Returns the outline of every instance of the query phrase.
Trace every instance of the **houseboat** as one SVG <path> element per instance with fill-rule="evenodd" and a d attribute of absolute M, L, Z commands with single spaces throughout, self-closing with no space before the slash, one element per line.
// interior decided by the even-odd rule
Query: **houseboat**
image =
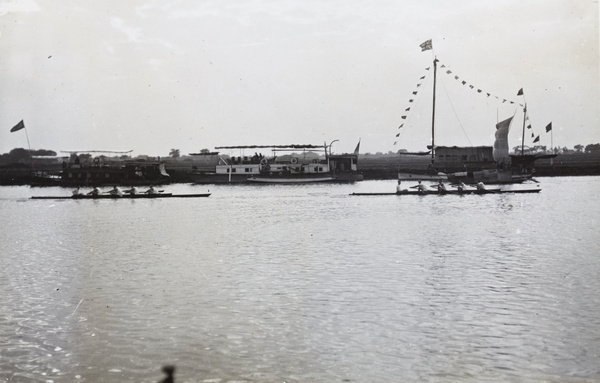
<path fill-rule="evenodd" d="M 331 154 L 331 145 L 270 145 L 230 146 L 216 147 L 217 150 L 238 150 L 243 153 L 250 151 L 254 155 L 222 156 L 218 152 L 204 153 L 190 153 L 194 156 L 199 156 L 199 162 L 203 162 L 204 166 L 195 166 L 194 170 L 190 175 L 194 183 L 203 184 L 226 183 L 271 183 L 294 184 L 329 182 L 353 182 L 360 181 L 364 178 L 357 168 L 358 156 L 358 146 L 354 153 L 338 154 Z M 258 151 L 267 150 L 271 151 L 271 155 L 266 156 Z M 211 161 L 212 157 L 213 166 L 208 165 Z"/>

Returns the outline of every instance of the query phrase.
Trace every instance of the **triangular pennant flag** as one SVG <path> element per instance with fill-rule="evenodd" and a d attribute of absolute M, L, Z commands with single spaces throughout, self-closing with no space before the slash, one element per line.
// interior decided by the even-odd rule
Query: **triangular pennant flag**
<path fill-rule="evenodd" d="M 417 87 L 420 87 L 421 85 L 421 83 L 417 84 Z"/>
<path fill-rule="evenodd" d="M 517 95 L 519 96 L 525 94 L 523 92 L 523 88 L 522 88 L 518 91 Z"/>
<path fill-rule="evenodd" d="M 481 89 L 478 89 L 477 92 L 480 93 L 482 92 Z"/>
<path fill-rule="evenodd" d="M 505 99 L 504 98 L 502 102 L 504 103 L 508 100 Z"/>
<path fill-rule="evenodd" d="M 20 122 L 13 127 L 11 128 L 10 132 L 15 132 L 21 130 L 25 128 L 24 122 L 22 119 Z"/>
<path fill-rule="evenodd" d="M 409 108 L 406 108 L 405 111 L 409 111 L 410 110 L 410 106 Z"/>
<path fill-rule="evenodd" d="M 533 126 L 529 125 L 528 124 L 527 129 L 532 129 L 532 127 Z"/>
<path fill-rule="evenodd" d="M 451 74 L 453 72 L 451 70 L 447 70 L 446 72 L 447 74 Z"/>
<path fill-rule="evenodd" d="M 412 94 L 415 95 L 419 92 L 416 91 L 413 91 Z"/>
<path fill-rule="evenodd" d="M 399 133 L 395 135 L 397 136 L 395 137 L 399 137 L 400 133 Z"/>
<path fill-rule="evenodd" d="M 474 87 L 473 85 L 469 85 L 469 86 L 472 90 Z"/>
<path fill-rule="evenodd" d="M 538 136 L 534 139 L 533 143 L 534 141 L 534 143 L 539 142 L 539 136 Z"/>
<path fill-rule="evenodd" d="M 486 93 L 488 98 L 489 96 L 490 98 L 490 93 Z"/>
<path fill-rule="evenodd" d="M 410 98 L 409 103 L 411 103 L 415 100 L 411 99 Z"/>
<path fill-rule="evenodd" d="M 398 129 L 402 128 L 404 124 L 401 124 Z"/>
<path fill-rule="evenodd" d="M 445 66 L 443 63 L 440 68 L 444 68 Z"/>
<path fill-rule="evenodd" d="M 546 128 L 546 132 L 550 132 L 552 129 L 552 123 L 550 123 L 546 126 L 545 130 Z"/>
<path fill-rule="evenodd" d="M 394 147 L 397 143 L 397 141 L 396 141 L 393 143 Z"/>
<path fill-rule="evenodd" d="M 407 116 L 401 116 L 402 119 L 406 119 Z"/>
<path fill-rule="evenodd" d="M 428 68 L 425 68 L 425 70 L 430 70 L 430 67 L 426 67 Z"/>
<path fill-rule="evenodd" d="M 459 78 L 459 76 L 455 76 L 455 79 L 458 80 Z"/>
<path fill-rule="evenodd" d="M 425 79 L 426 76 L 422 76 L 420 79 L 420 80 Z"/>
<path fill-rule="evenodd" d="M 465 85 L 466 83 L 466 81 L 462 81 L 462 85 Z"/>
<path fill-rule="evenodd" d="M 531 138 L 535 137 L 534 133 L 532 131 L 531 135 Z"/>

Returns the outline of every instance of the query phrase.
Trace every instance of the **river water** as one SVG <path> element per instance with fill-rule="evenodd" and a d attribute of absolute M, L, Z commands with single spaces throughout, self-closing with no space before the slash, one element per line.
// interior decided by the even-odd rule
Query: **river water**
<path fill-rule="evenodd" d="M 395 181 L 366 181 L 351 185 L 246 186 L 208 185 L 173 185 L 165 187 L 173 193 L 213 193 L 209 198 L 145 200 L 30 200 L 31 195 L 69 195 L 69 188 L 0 187 L 0 382 L 157 382 L 162 378 L 161 365 L 176 365 L 176 382 L 541 382 L 600 382 L 600 177 L 540 178 L 541 194 L 352 197 L 349 193 L 395 191 Z"/>

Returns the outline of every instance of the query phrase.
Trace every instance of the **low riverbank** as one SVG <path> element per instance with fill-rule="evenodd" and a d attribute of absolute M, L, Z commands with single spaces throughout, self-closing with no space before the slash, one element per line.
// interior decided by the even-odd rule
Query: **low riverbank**
<path fill-rule="evenodd" d="M 373 155 L 368 154 L 359 156 L 358 171 L 363 174 L 365 180 L 396 179 L 399 171 L 423 171 L 429 164 L 429 157 L 423 156 Z M 535 177 L 576 176 L 585 176 L 600 175 L 600 154 L 584 153 L 575 153 L 571 154 L 560 155 L 553 159 L 546 159 L 535 161 Z M 0 185 L 40 185 L 39 178 L 31 177 L 30 166 L 22 164 L 0 166 Z M 192 182 L 189 174 L 195 164 L 191 159 L 168 159 L 164 160 L 166 170 L 169 175 L 169 183 L 187 183 Z M 54 164 L 35 164 L 34 172 L 47 175 L 58 174 L 63 169 Z M 461 171 L 456 168 L 450 171 Z"/>

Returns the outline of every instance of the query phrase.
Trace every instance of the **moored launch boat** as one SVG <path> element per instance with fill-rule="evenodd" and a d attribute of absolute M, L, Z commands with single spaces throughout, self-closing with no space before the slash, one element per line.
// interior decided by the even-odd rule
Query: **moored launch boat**
<path fill-rule="evenodd" d="M 218 152 L 198 153 L 192 153 L 204 161 L 210 157 L 217 157 L 218 161 L 211 170 L 199 171 L 198 169 L 190 175 L 195 184 L 226 183 L 298 184 L 332 182 L 352 182 L 361 181 L 364 177 L 357 171 L 357 165 L 360 142 L 353 153 L 332 154 L 331 149 L 333 142 L 328 145 L 271 145 L 231 146 L 219 147 L 215 149 L 240 150 L 258 150 L 265 149 L 272 150 L 272 156 L 264 156 L 255 152 L 253 156 L 244 156 L 225 158 L 219 156 Z M 280 155 L 283 151 L 289 153 Z"/>

